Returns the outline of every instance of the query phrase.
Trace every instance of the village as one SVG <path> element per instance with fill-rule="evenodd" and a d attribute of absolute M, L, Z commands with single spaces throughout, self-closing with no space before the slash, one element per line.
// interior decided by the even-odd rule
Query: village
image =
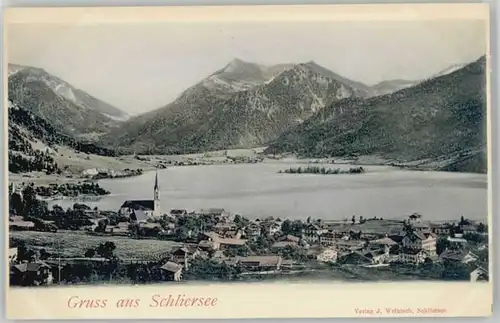
<path fill-rule="evenodd" d="M 113 282 L 134 283 L 150 283 L 166 281 L 231 281 L 294 278 L 301 279 L 378 280 L 418 279 L 488 281 L 488 229 L 486 224 L 469 220 L 462 217 L 446 222 L 430 222 L 418 213 L 409 214 L 404 220 L 395 220 L 357 216 L 335 220 L 314 219 L 311 215 L 304 221 L 270 217 L 252 220 L 217 207 L 193 211 L 183 209 L 161 210 L 159 182 L 156 174 L 152 200 L 126 200 L 117 211 L 101 210 L 76 203 L 72 209 L 65 210 L 56 206 L 49 210 L 45 202 L 37 197 L 35 188 L 31 186 L 10 192 L 10 242 L 9 257 L 11 286 L 22 286 Z M 75 249 L 69 248 L 70 240 L 75 238 Z"/>

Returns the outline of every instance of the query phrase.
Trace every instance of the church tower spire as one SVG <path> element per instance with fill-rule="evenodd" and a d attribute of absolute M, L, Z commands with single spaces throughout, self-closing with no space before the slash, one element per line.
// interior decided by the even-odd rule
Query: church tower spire
<path fill-rule="evenodd" d="M 156 170 L 154 188 L 154 216 L 159 217 L 161 216 L 160 195 L 159 188 L 158 174 L 158 170 Z"/>

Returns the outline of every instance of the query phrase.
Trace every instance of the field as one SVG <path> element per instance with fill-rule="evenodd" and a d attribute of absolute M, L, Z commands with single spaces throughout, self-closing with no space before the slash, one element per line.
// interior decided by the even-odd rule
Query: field
<path fill-rule="evenodd" d="M 28 231 L 13 231 L 9 233 L 11 242 L 18 242 L 23 241 L 32 246 L 46 249 L 49 253 L 59 254 L 63 257 L 83 257 L 87 249 L 96 247 L 101 243 L 111 241 L 115 243 L 116 247 L 115 254 L 122 259 L 135 259 L 146 260 L 151 259 L 154 255 L 168 253 L 171 249 L 179 244 L 171 241 L 151 240 L 137 240 L 126 237 L 120 237 L 98 236 L 89 235 L 84 232 L 62 231 L 55 233 Z"/>

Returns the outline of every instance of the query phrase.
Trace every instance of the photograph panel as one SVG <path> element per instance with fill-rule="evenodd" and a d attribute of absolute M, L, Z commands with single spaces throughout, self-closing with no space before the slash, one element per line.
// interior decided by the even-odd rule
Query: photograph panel
<path fill-rule="evenodd" d="M 106 21 L 84 9 L 75 20 L 44 21 L 34 8 L 6 15 L 6 103 L 8 107 L 9 281 L 13 294 L 45 287 L 153 286 L 204 286 L 208 283 L 233 284 L 241 289 L 254 284 L 317 284 L 384 283 L 469 284 L 490 284 L 490 225 L 488 184 L 489 14 L 463 14 L 455 18 L 424 15 L 407 19 L 390 5 L 376 12 L 392 19 L 368 19 L 364 9 L 347 11 L 326 6 L 323 12 L 332 12 L 332 19 L 304 19 L 292 8 L 274 7 L 276 22 L 271 19 L 214 19 L 215 14 L 198 19 L 170 18 L 126 22 L 118 13 Z M 285 9 L 295 19 L 282 18 Z"/>

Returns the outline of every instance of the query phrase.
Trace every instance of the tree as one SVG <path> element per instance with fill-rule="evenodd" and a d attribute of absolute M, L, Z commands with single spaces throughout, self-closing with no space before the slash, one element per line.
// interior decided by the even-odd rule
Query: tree
<path fill-rule="evenodd" d="M 436 251 L 438 255 L 445 251 L 448 247 L 449 249 L 451 244 L 447 239 L 443 238 L 439 238 L 436 243 Z"/>
<path fill-rule="evenodd" d="M 482 222 L 480 223 L 479 224 L 477 228 L 477 232 L 483 233 L 486 232 L 486 228 L 484 224 Z"/>
<path fill-rule="evenodd" d="M 291 232 L 292 228 L 292 224 L 291 220 L 287 219 L 288 220 L 283 221 L 281 227 L 281 231 L 285 234 L 289 234 Z"/>
<path fill-rule="evenodd" d="M 309 216 L 306 221 L 307 224 L 310 224 L 311 222 L 311 216 Z"/>
<path fill-rule="evenodd" d="M 88 258 L 90 258 L 94 257 L 96 253 L 95 249 L 91 248 L 88 248 L 90 249 L 86 249 L 88 250 L 86 251 L 84 256 Z"/>
<path fill-rule="evenodd" d="M 44 260 L 49 259 L 47 258 L 51 255 L 46 251 L 47 250 L 43 248 L 43 249 L 40 250 L 40 260 Z"/>
<path fill-rule="evenodd" d="M 21 215 L 23 212 L 24 204 L 23 206 L 23 201 L 21 195 L 15 192 L 10 195 L 10 208 L 11 208 L 15 211 L 16 215 Z"/>
<path fill-rule="evenodd" d="M 352 218 L 351 222 L 352 220 L 352 224 L 355 224 L 356 220 L 356 216 L 354 215 L 353 214 Z"/>
<path fill-rule="evenodd" d="M 114 257 L 114 251 L 116 248 L 116 247 L 115 243 L 111 241 L 106 241 L 108 242 L 102 243 L 96 248 L 96 253 L 105 258 L 110 259 Z"/>

